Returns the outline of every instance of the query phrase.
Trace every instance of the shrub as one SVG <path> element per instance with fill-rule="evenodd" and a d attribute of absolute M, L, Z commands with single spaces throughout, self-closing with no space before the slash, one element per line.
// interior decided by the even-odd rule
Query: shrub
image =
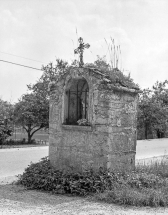
<path fill-rule="evenodd" d="M 9 139 L 5 141 L 4 144 L 5 145 L 22 145 L 26 144 L 26 143 L 25 139 L 21 140 L 17 140 Z"/>
<path fill-rule="evenodd" d="M 11 139 L 7 139 L 4 143 L 4 145 L 10 145 L 8 146 L 17 145 L 23 145 L 36 144 L 35 138 L 34 140 L 33 138 L 29 144 L 28 142 L 24 137 L 23 139 L 17 140 Z"/>
<path fill-rule="evenodd" d="M 40 190 L 51 191 L 54 193 L 64 193 L 84 196 L 90 193 L 99 193 L 104 191 L 108 189 L 110 190 L 113 189 L 114 183 L 114 182 L 118 182 L 119 184 L 119 179 L 117 175 L 117 174 L 100 171 L 98 173 L 94 172 L 91 170 L 81 173 L 71 172 L 64 172 L 59 170 L 55 170 L 50 164 L 48 158 L 43 158 L 40 162 L 36 163 L 33 163 L 26 168 L 24 173 L 23 174 L 19 176 L 18 184 L 21 184 L 25 186 L 30 189 L 36 189 Z"/>

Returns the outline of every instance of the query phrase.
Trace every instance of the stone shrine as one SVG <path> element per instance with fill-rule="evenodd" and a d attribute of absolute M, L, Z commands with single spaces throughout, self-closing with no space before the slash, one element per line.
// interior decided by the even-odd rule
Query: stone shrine
<path fill-rule="evenodd" d="M 49 127 L 49 158 L 52 165 L 57 169 L 66 170 L 81 171 L 92 168 L 97 171 L 100 167 L 111 170 L 117 169 L 133 169 L 135 166 L 136 143 L 137 105 L 139 88 L 131 88 L 118 83 L 114 84 L 112 80 L 99 70 L 94 68 L 80 67 L 69 67 L 69 71 L 65 73 L 64 77 L 50 84 L 50 104 Z"/>

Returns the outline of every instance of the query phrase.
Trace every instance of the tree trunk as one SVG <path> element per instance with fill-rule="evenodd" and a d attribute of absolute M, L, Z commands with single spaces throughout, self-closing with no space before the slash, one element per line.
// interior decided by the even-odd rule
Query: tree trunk
<path fill-rule="evenodd" d="M 148 139 L 148 126 L 146 122 L 145 125 L 145 139 Z"/>
<path fill-rule="evenodd" d="M 160 138 L 164 138 L 165 135 L 163 134 L 165 133 L 158 130 L 157 131 L 157 137 Z"/>
<path fill-rule="evenodd" d="M 30 131 L 28 131 L 28 144 L 31 144 L 31 141 L 32 135 Z"/>

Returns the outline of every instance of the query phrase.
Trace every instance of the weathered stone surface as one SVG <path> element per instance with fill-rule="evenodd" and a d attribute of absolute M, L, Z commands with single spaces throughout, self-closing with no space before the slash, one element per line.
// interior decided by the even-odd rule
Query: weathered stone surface
<path fill-rule="evenodd" d="M 94 73 L 92 70 L 84 68 L 76 69 L 78 68 L 72 68 L 69 74 L 65 75 L 64 79 L 57 82 L 52 88 L 50 99 L 50 112 L 49 119 L 50 117 L 49 140 L 50 144 L 49 149 L 49 157 L 52 164 L 55 168 L 60 169 L 78 170 L 81 171 L 90 168 L 99 169 L 99 167 L 108 168 L 112 170 L 115 169 L 130 169 L 134 168 L 135 163 L 136 141 L 136 126 L 137 104 L 137 93 L 130 93 L 129 90 L 125 91 L 116 91 L 108 86 L 105 88 L 101 82 L 101 74 Z M 87 118 L 90 126 L 66 125 L 67 106 L 70 105 L 67 101 L 67 97 L 66 90 L 70 88 L 70 83 L 76 83 L 84 78 L 87 82 L 89 90 L 88 97 Z M 75 101 L 73 107 L 71 103 L 71 114 L 76 114 L 78 108 L 75 107 Z M 72 85 L 71 89 L 75 90 Z"/>

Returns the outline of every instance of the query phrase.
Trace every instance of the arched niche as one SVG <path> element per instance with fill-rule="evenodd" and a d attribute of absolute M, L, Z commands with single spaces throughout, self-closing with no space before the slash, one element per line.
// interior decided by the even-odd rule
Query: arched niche
<path fill-rule="evenodd" d="M 87 82 L 85 78 L 76 78 L 68 81 L 65 91 L 64 111 L 64 124 L 71 125 L 78 125 L 78 120 L 82 119 L 86 119 L 88 122 L 88 113 L 89 95 L 89 87 Z"/>

